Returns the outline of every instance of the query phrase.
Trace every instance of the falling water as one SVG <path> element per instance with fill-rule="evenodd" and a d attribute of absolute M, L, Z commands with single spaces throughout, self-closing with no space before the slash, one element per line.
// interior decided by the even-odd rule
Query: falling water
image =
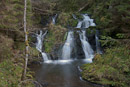
<path fill-rule="evenodd" d="M 90 18 L 88 15 L 89 14 L 82 14 L 83 18 L 83 20 L 79 20 L 79 21 L 76 28 L 89 28 L 89 26 L 96 26 L 96 25 L 93 21 L 95 20 L 91 19 Z"/>
<path fill-rule="evenodd" d="M 83 30 L 83 29 L 85 29 L 85 28 L 89 28 L 90 26 L 96 26 L 96 24 L 95 23 L 93 23 L 93 19 L 90 19 L 90 17 L 87 14 L 82 14 L 82 15 L 84 19 L 82 21 L 81 20 L 78 23 L 76 28 L 81 28 L 82 30 L 81 30 L 81 32 L 79 33 L 80 39 L 82 44 L 83 52 L 84 51 L 85 57 L 87 60 L 89 60 L 90 62 L 92 62 L 92 58 L 94 57 L 94 52 L 93 49 L 91 48 L 91 45 L 89 44 L 89 42 L 88 42 L 88 38 L 86 37 L 86 30 Z M 82 28 L 84 28 L 82 29 Z"/>
<path fill-rule="evenodd" d="M 98 54 L 102 54 L 101 47 L 99 40 L 99 31 L 97 29 L 96 31 L 95 37 L 96 41 L 96 50 Z"/>
<path fill-rule="evenodd" d="M 44 61 L 48 61 L 49 60 L 47 54 L 44 52 L 41 53 L 44 60 Z"/>
<path fill-rule="evenodd" d="M 52 17 L 52 23 L 55 24 L 56 24 L 56 19 L 58 15 L 57 13 L 56 15 Z"/>
<path fill-rule="evenodd" d="M 62 59 L 66 60 L 71 58 L 71 53 L 73 48 L 74 42 L 74 38 L 73 31 L 69 31 L 68 34 L 67 39 L 63 47 L 62 52 Z"/>
<path fill-rule="evenodd" d="M 44 44 L 42 44 L 44 37 L 43 33 L 42 32 L 41 30 L 39 34 L 35 34 L 37 35 L 37 39 L 36 48 L 39 52 L 42 52 L 42 45 Z"/>
<path fill-rule="evenodd" d="M 47 30 L 43 35 L 43 33 L 41 29 L 39 34 L 35 34 L 37 35 L 37 39 L 36 48 L 40 53 L 41 51 L 42 56 L 45 62 L 46 61 L 48 60 L 47 54 L 44 52 L 42 52 L 43 41 L 46 34 L 47 34 Z"/>
<path fill-rule="evenodd" d="M 90 45 L 88 41 L 88 38 L 86 36 L 86 31 L 85 30 L 81 30 L 83 31 L 79 33 L 81 34 L 79 34 L 82 45 L 83 50 L 85 54 L 86 59 L 92 59 L 94 56 L 94 52 Z"/>
<path fill-rule="evenodd" d="M 82 21 L 79 20 L 79 21 L 76 28 L 81 28 L 82 26 Z"/>
<path fill-rule="evenodd" d="M 79 34 L 79 37 L 81 41 L 82 48 L 85 55 L 85 59 L 81 60 L 83 59 L 78 60 L 80 59 L 71 60 L 71 56 L 73 52 L 74 46 L 74 33 L 73 31 L 69 31 L 67 37 L 67 38 L 64 45 L 62 49 L 62 59 L 60 60 L 48 60 L 46 53 L 42 52 L 43 40 L 47 32 L 43 33 L 41 30 L 39 34 L 37 34 L 37 42 L 36 47 L 41 53 L 45 62 L 43 64 L 36 72 L 36 77 L 38 81 L 39 82 L 44 85 L 48 87 L 98 87 L 96 86 L 91 84 L 83 80 L 80 73 L 82 72 L 82 69 L 80 67 L 82 64 L 91 63 L 94 56 L 94 52 L 90 45 L 88 41 L 88 38 L 86 34 L 86 30 L 84 30 L 90 26 L 97 26 L 95 25 L 97 24 L 93 23 L 93 19 L 89 19 L 91 18 L 86 14 L 82 14 L 82 15 L 84 19 L 79 21 L 76 28 L 80 28 L 81 30 L 76 32 L 80 33 Z M 53 19 L 52 17 L 53 24 L 55 24 L 56 17 L 54 17 Z M 74 14 L 73 17 L 76 20 L 78 20 L 78 19 Z M 96 33 L 95 37 L 97 38 L 98 36 Z M 97 86 L 100 87 L 102 86 Z M 36 70 L 35 68 L 34 70 Z"/>

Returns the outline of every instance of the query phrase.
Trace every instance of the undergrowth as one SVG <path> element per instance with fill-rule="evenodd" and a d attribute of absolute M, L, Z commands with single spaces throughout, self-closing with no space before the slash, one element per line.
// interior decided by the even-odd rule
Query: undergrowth
<path fill-rule="evenodd" d="M 124 45 L 115 47 L 112 48 L 108 48 L 106 49 L 106 53 L 102 55 L 98 55 L 98 54 L 96 55 L 93 63 L 91 64 L 86 64 L 81 68 L 83 68 L 83 72 L 82 74 L 84 79 L 85 79 L 92 82 L 106 85 L 110 85 L 116 87 L 129 87 L 130 83 L 129 84 L 130 78 L 130 54 L 129 56 L 130 52 L 130 47 L 127 45 Z"/>

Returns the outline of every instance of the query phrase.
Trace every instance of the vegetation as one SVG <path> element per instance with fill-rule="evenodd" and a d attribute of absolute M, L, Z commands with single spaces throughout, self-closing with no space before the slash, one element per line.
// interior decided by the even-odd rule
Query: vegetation
<path fill-rule="evenodd" d="M 1 70 L 0 75 L 0 86 L 3 87 L 34 87 L 31 81 L 22 83 L 21 80 L 21 79 L 23 68 L 22 69 L 23 63 L 22 65 L 23 60 L 21 59 L 16 60 L 18 61 L 11 60 L 10 62 L 10 59 L 8 59 L 4 60 L 1 64 L 0 62 L 0 72 Z M 32 79 L 32 75 L 31 77 L 29 72 L 28 75 L 27 73 L 28 78 Z M 19 63 L 14 63 L 17 62 L 18 62 L 19 60 Z"/>
<path fill-rule="evenodd" d="M 82 67 L 83 71 L 82 75 L 84 79 L 85 79 L 92 82 L 100 84 L 109 85 L 116 87 L 128 87 L 130 85 L 129 83 L 130 77 L 129 79 L 130 73 L 130 63 L 129 65 L 130 59 L 130 54 L 129 56 L 130 50 L 128 49 L 130 49 L 129 45 L 124 45 L 120 46 L 119 48 L 119 46 L 111 48 L 107 48 L 105 54 L 101 55 L 97 54 L 95 58 L 93 63 L 91 64 L 86 64 Z"/>
<path fill-rule="evenodd" d="M 66 30 L 66 28 L 64 28 L 59 25 L 56 26 L 52 24 L 50 24 L 49 26 L 49 30 L 50 29 L 48 34 L 46 38 L 44 43 L 45 45 L 45 52 L 50 53 L 53 49 L 53 48 L 59 44 L 63 43 L 64 39 L 63 40 Z"/>
<path fill-rule="evenodd" d="M 25 87 L 31 87 L 29 86 L 33 87 L 32 83 L 30 82 L 24 83 L 24 86 L 22 82 L 21 84 L 21 78 L 23 70 L 24 58 L 23 58 L 24 56 L 22 52 L 23 52 L 22 49 L 26 47 L 25 46 L 17 45 L 18 46 L 14 48 L 16 49 L 13 49 L 14 43 L 13 39 L 9 38 L 9 37 L 4 35 L 0 35 L 0 46 L 1 44 L 0 51 L 0 87 L 22 87 L 20 86 Z M 27 76 L 28 79 L 32 79 L 32 75 L 31 77 L 30 73 L 28 73 Z M 19 49 L 16 48 L 18 47 Z"/>
<path fill-rule="evenodd" d="M 1 44 L 0 51 L 0 87 L 33 87 L 32 81 L 26 82 L 22 82 L 21 79 L 23 73 L 24 59 L 24 51 L 25 47 L 24 42 L 23 23 L 23 14 L 24 4 L 24 0 L 3 0 L 1 1 L 0 2 L 0 15 L 1 13 L 0 18 L 1 18 L 0 23 L 0 46 Z M 28 0 L 27 5 L 28 3 L 27 14 L 27 19 L 28 25 L 27 23 L 27 28 L 31 27 L 33 22 L 32 23 L 31 16 L 32 16 L 31 7 L 30 1 Z M 33 79 L 30 74 L 29 72 L 26 79 Z"/>
<path fill-rule="evenodd" d="M 128 44 L 130 37 L 130 6 L 129 4 L 130 0 L 32 0 L 32 4 L 29 0 L 27 0 L 27 28 L 28 30 L 27 35 L 30 32 L 35 31 L 40 28 L 46 27 L 48 29 L 48 33 L 44 41 L 44 46 L 45 52 L 49 53 L 55 51 L 54 49 L 58 49 L 64 42 L 67 34 L 66 33 L 68 26 L 75 27 L 78 21 L 73 19 L 72 14 L 75 14 L 79 19 L 83 19 L 82 18 L 79 13 L 86 13 L 92 16 L 91 18 L 95 19 L 96 25 L 96 29 L 99 29 L 101 33 L 100 38 L 101 45 L 104 49 L 105 53 L 102 55 L 95 55 L 94 63 L 90 64 L 86 64 L 82 67 L 83 71 L 82 75 L 84 79 L 92 82 L 101 84 L 114 86 L 119 87 L 127 87 L 130 85 L 129 80 L 130 82 L 130 58 L 129 53 L 130 55 L 130 50 L 129 43 Z M 28 87 L 33 87 L 31 83 L 29 82 L 22 84 L 21 79 L 23 69 L 25 45 L 24 40 L 23 22 L 24 8 L 24 0 L 1 0 L 0 3 L 0 60 L 0 87 L 18 87 L 18 85 Z M 34 57 L 38 57 L 39 53 L 34 47 L 29 47 L 29 55 L 30 61 L 35 60 Z M 58 17 L 56 25 L 53 25 L 48 19 L 58 12 Z M 29 72 L 27 75 L 27 79 L 33 79 Z M 87 30 L 90 31 L 91 27 Z M 36 29 L 32 28 L 36 27 Z"/>
<path fill-rule="evenodd" d="M 129 10 L 130 12 L 129 0 L 79 0 L 73 0 L 70 2 L 67 0 L 60 0 L 58 4 L 60 8 L 59 10 L 63 12 L 66 12 L 67 14 L 71 12 L 75 12 L 76 16 L 78 13 L 76 12 L 80 11 L 80 13 L 88 13 L 93 18 L 94 18 L 97 25 L 96 27 L 98 30 L 99 28 L 101 33 L 100 40 L 102 47 L 106 47 L 105 52 L 103 55 L 96 55 L 95 59 L 93 64 L 86 64 L 81 68 L 83 68 L 83 72 L 82 74 L 84 79 L 96 83 L 108 85 L 119 87 L 128 87 L 130 84 L 129 85 L 130 75 L 130 67 L 129 63 L 130 59 L 129 53 L 130 53 L 129 47 L 129 43 L 124 44 L 123 39 L 125 39 L 129 42 L 130 34 L 130 25 L 128 21 L 130 21 L 130 15 Z M 121 41 L 121 45 L 120 43 Z"/>

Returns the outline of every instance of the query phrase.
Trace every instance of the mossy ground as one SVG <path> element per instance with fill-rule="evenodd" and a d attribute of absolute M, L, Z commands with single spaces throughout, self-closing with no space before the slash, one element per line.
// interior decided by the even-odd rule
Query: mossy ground
<path fill-rule="evenodd" d="M 92 82 L 100 84 L 109 85 L 116 87 L 129 87 L 130 83 L 129 84 L 130 78 L 130 63 L 129 65 L 130 59 L 130 49 L 129 45 L 122 45 L 115 47 L 111 48 L 107 48 L 106 51 L 106 53 L 102 55 L 97 54 L 95 57 L 94 62 L 91 64 L 86 64 L 82 67 L 83 71 L 82 75 L 84 79 L 85 79 Z"/>
<path fill-rule="evenodd" d="M 19 62 L 20 63 L 15 63 L 13 62 L 18 62 L 10 59 L 6 59 L 8 60 L 4 60 L 1 64 L 0 62 L 0 87 L 33 87 L 35 86 L 31 83 L 33 82 L 27 82 L 23 84 L 22 82 L 21 84 L 21 78 L 23 70 L 23 64 Z M 32 80 L 32 75 L 31 77 L 30 73 L 27 74 L 28 78 L 31 78 Z M 22 59 L 20 60 L 19 58 L 19 61 L 24 61 Z"/>
<path fill-rule="evenodd" d="M 22 87 L 20 86 L 25 87 L 33 87 L 33 86 L 32 82 L 28 82 L 24 84 L 21 84 L 21 78 L 23 70 L 24 62 L 24 57 L 23 52 L 24 52 L 23 50 L 25 49 L 25 45 L 22 44 L 25 44 L 21 42 L 21 44 L 19 41 L 19 45 L 17 42 L 17 47 L 14 47 L 14 45 L 16 46 L 13 40 L 14 39 L 9 38 L 8 36 L 0 35 L 0 87 Z M 27 77 L 27 79 L 33 79 L 30 73 L 31 72 L 28 72 Z"/>

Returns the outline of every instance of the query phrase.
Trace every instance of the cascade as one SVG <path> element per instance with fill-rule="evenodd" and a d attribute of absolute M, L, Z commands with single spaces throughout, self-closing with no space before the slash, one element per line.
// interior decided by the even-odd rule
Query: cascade
<path fill-rule="evenodd" d="M 52 17 L 52 23 L 55 24 L 56 24 L 56 19 L 58 15 L 57 13 L 56 15 Z"/>
<path fill-rule="evenodd" d="M 76 28 L 80 28 L 81 29 L 81 33 L 80 31 L 79 34 L 82 46 L 85 56 L 85 58 L 91 61 L 92 61 L 93 57 L 94 57 L 94 53 L 93 48 L 92 50 L 90 43 L 89 45 L 88 38 L 86 36 L 86 30 L 83 29 L 88 28 L 91 26 L 96 26 L 96 25 L 93 21 L 93 19 L 89 19 L 91 18 L 86 14 L 82 14 L 83 18 L 82 22 L 81 19 L 78 23 Z"/>
<path fill-rule="evenodd" d="M 63 47 L 62 52 L 62 59 L 66 60 L 71 58 L 71 54 L 74 44 L 74 38 L 73 31 L 69 31 L 68 34 L 67 39 Z"/>
<path fill-rule="evenodd" d="M 91 62 L 92 62 L 93 56 L 94 58 L 94 52 L 90 44 L 89 43 L 88 38 L 86 34 L 87 34 L 85 29 L 89 28 L 91 26 L 96 26 L 96 23 L 95 25 L 94 20 L 89 17 L 88 14 L 80 14 L 83 16 L 83 20 L 79 20 L 74 14 L 72 15 L 75 20 L 78 20 L 78 24 L 77 24 L 76 28 L 80 28 L 81 30 L 82 31 L 78 31 L 79 35 L 79 40 L 80 38 L 82 48 L 85 56 L 85 60 L 86 59 Z M 74 31 L 68 31 L 67 39 L 66 40 L 63 46 L 62 50 L 62 54 L 61 56 L 62 60 L 56 60 L 59 61 L 66 60 L 70 60 L 72 56 L 72 54 L 74 47 Z M 48 60 L 48 57 L 46 53 L 42 51 L 43 41 L 45 36 L 47 32 L 47 30 L 44 34 L 41 30 L 39 34 L 37 34 L 37 40 L 36 47 L 39 52 L 41 52 L 42 56 L 44 60 L 44 61 L 49 62 L 55 62 L 52 60 Z M 102 53 L 99 41 L 98 42 L 99 38 L 98 36 L 98 32 L 97 30 L 95 35 L 96 45 L 96 49 L 97 53 L 102 54 Z M 56 23 L 56 19 L 58 15 L 56 13 L 56 15 L 52 17 L 52 23 L 54 24 Z"/>
<path fill-rule="evenodd" d="M 98 54 L 102 54 L 101 46 L 99 40 L 99 32 L 100 31 L 96 30 L 95 38 L 96 42 L 96 50 Z"/>
<path fill-rule="evenodd" d="M 81 21 L 79 20 L 76 28 L 81 28 L 82 26 L 83 21 Z"/>
<path fill-rule="evenodd" d="M 94 56 L 94 52 L 90 45 L 88 41 L 88 38 L 86 36 L 86 31 L 85 30 L 81 30 L 83 31 L 79 33 L 80 38 L 82 46 L 85 56 L 86 59 L 92 59 Z"/>
<path fill-rule="evenodd" d="M 48 60 L 47 54 L 44 52 L 42 52 L 43 41 L 46 34 L 47 34 L 47 30 L 43 35 L 43 33 L 41 29 L 39 34 L 36 34 L 37 38 L 36 48 L 40 53 L 41 51 L 42 56 L 45 62 L 46 61 Z"/>

